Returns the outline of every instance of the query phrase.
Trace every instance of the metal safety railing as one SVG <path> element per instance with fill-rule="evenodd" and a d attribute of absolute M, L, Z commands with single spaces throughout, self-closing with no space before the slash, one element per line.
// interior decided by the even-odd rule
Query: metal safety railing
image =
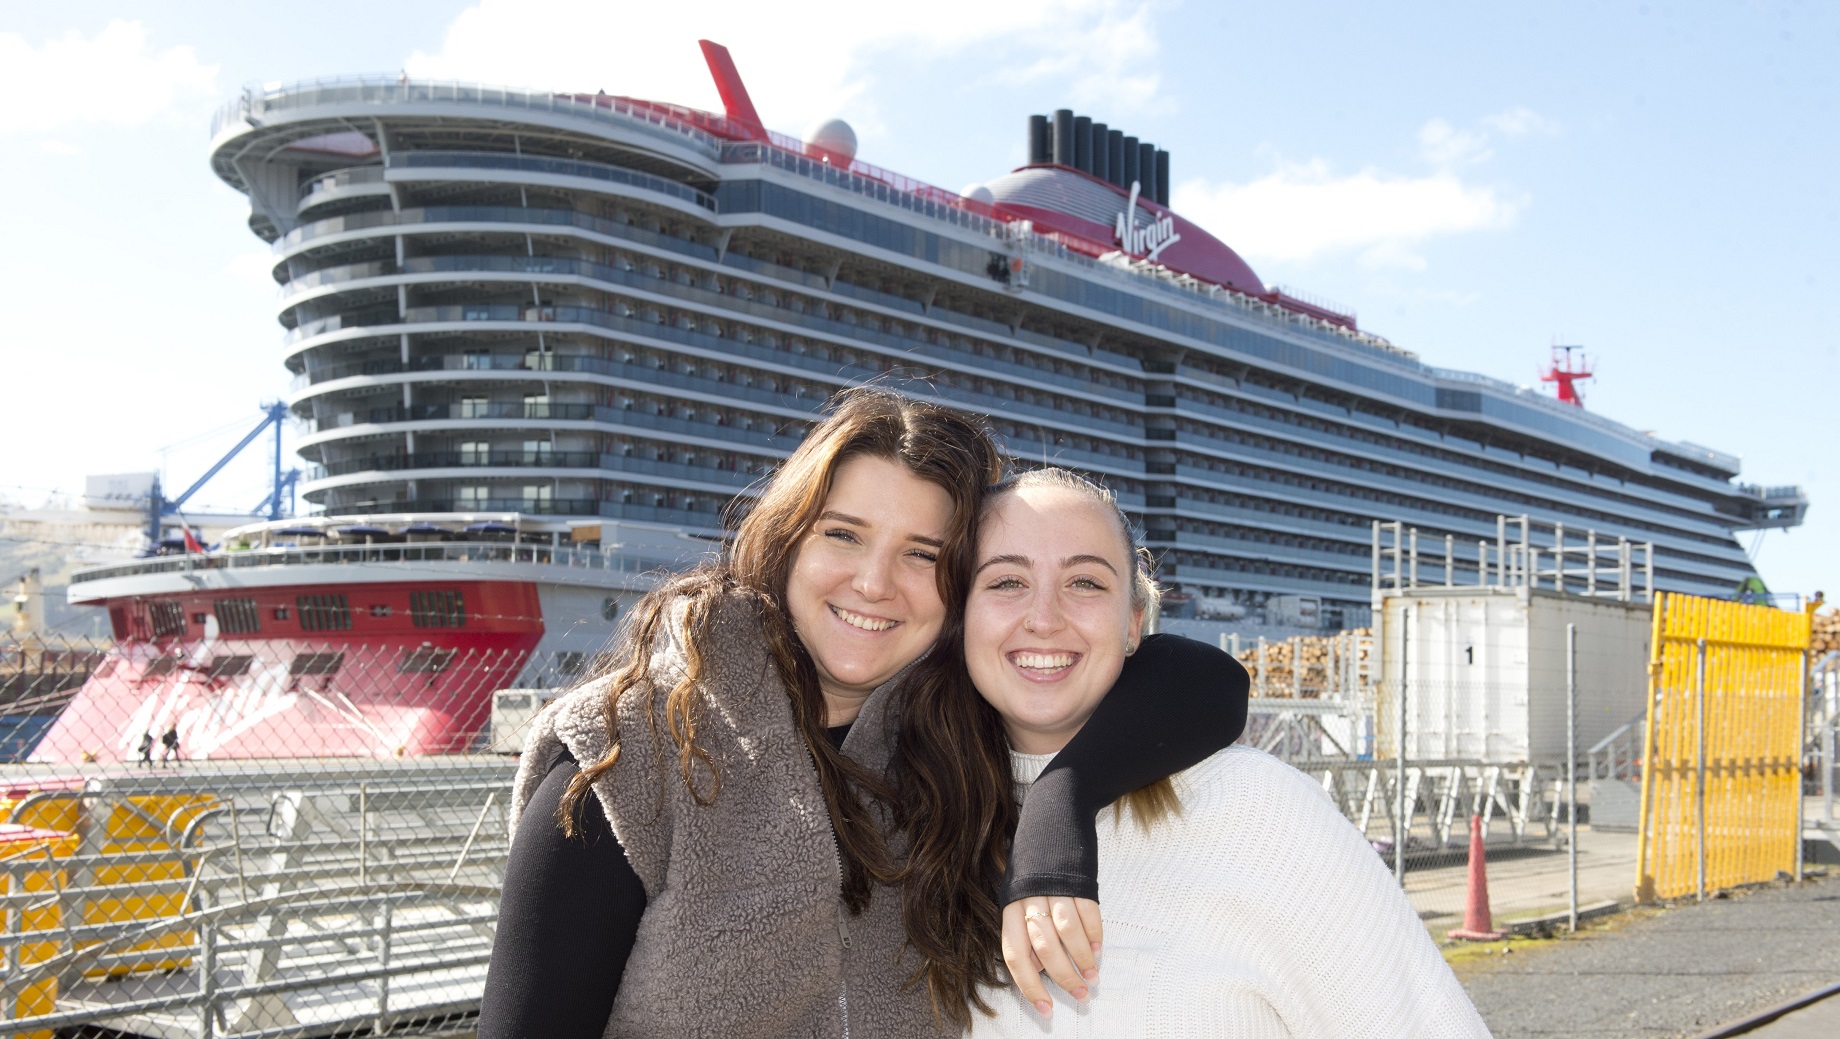
<path fill-rule="evenodd" d="M 1623 601 L 1652 601 L 1655 593 L 1655 549 L 1652 542 L 1633 542 L 1625 536 L 1602 536 L 1594 529 L 1567 528 L 1564 523 L 1538 523 L 1525 514 L 1518 516 L 1497 516 L 1494 538 L 1460 539 L 1452 532 L 1436 536 L 1399 522 L 1373 521 L 1371 531 L 1370 593 L 1377 599 L 1385 593 L 1437 588 L 1544 588 L 1562 593 Z M 1536 543 L 1543 529 L 1547 544 Z"/>
<path fill-rule="evenodd" d="M 9 842 L 18 849 L 0 861 L 6 971 L 0 979 L 0 1008 L 20 1032 L 91 1024 L 125 1034 L 223 1036 L 322 1035 L 460 1018 L 476 1010 L 493 931 L 506 851 L 505 807 L 513 759 L 476 756 L 430 759 L 399 765 L 358 761 L 188 762 L 183 772 L 99 775 L 72 789 L 41 790 L 9 804 L 12 826 L 44 836 Z"/>

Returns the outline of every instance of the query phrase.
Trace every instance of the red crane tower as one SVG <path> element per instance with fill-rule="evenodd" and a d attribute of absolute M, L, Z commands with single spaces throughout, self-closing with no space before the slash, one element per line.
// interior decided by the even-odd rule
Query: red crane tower
<path fill-rule="evenodd" d="M 1576 383 L 1593 377 L 1593 368 L 1582 347 L 1554 345 L 1551 349 L 1551 365 L 1540 375 L 1541 381 L 1556 384 L 1556 392 L 1558 400 L 1580 407 L 1584 405 Z"/>

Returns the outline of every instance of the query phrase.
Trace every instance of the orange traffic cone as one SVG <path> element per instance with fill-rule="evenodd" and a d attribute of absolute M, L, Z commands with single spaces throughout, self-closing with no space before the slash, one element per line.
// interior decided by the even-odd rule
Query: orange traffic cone
<path fill-rule="evenodd" d="M 1500 939 L 1503 933 L 1492 930 L 1492 919 L 1487 888 L 1486 866 L 1481 816 L 1472 814 L 1468 870 L 1467 903 L 1463 928 L 1448 932 L 1448 937 L 1461 940 L 1490 941 Z"/>

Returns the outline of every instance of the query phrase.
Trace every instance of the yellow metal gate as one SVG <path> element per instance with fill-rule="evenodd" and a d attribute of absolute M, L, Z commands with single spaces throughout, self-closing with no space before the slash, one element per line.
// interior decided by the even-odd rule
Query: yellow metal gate
<path fill-rule="evenodd" d="M 1654 610 L 1636 890 L 1638 901 L 1675 898 L 1772 879 L 1795 868 L 1800 792 L 1799 762 L 1804 685 L 1810 624 L 1807 614 L 1663 592 Z"/>

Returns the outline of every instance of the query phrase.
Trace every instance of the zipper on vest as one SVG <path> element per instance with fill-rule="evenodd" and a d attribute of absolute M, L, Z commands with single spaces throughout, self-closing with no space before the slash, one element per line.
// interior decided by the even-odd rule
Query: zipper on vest
<path fill-rule="evenodd" d="M 852 944 L 848 921 L 848 909 L 841 906 L 838 921 L 838 927 L 843 953 L 839 978 L 840 982 L 839 1004 L 842 1018 L 842 1039 L 850 1039 L 850 1029 L 847 972 Z"/>

